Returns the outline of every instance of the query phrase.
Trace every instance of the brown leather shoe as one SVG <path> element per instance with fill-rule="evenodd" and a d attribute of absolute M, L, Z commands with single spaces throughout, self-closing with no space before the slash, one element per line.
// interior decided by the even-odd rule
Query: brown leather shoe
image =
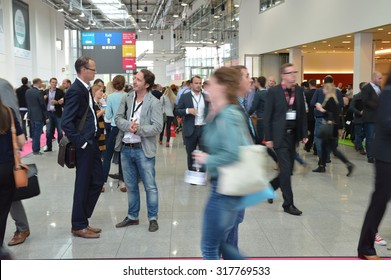
<path fill-rule="evenodd" d="M 361 259 L 366 260 L 381 260 L 381 258 L 377 255 L 364 255 L 360 254 L 357 256 Z"/>
<path fill-rule="evenodd" d="M 13 238 L 9 241 L 8 246 L 12 246 L 17 245 L 23 243 L 30 234 L 30 231 L 28 230 L 24 230 L 26 231 L 20 231 L 22 232 L 16 231 L 14 234 Z"/>
<path fill-rule="evenodd" d="M 93 232 L 96 233 L 100 233 L 102 230 L 100 228 L 96 228 L 89 226 L 87 226 L 87 228 L 88 230 Z"/>
<path fill-rule="evenodd" d="M 76 236 L 84 238 L 99 238 L 100 236 L 100 234 L 91 231 L 86 228 L 79 230 L 73 230 L 71 231 L 74 236 Z"/>

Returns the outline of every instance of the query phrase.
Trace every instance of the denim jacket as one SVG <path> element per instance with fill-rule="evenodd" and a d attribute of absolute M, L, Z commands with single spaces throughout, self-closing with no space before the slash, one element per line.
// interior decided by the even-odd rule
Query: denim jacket
<path fill-rule="evenodd" d="M 203 135 L 206 151 L 209 155 L 206 164 L 209 174 L 211 178 L 218 178 L 218 167 L 226 165 L 238 160 L 239 160 L 239 146 L 250 144 L 251 140 L 243 114 L 237 105 L 229 105 L 221 110 L 206 126 Z"/>

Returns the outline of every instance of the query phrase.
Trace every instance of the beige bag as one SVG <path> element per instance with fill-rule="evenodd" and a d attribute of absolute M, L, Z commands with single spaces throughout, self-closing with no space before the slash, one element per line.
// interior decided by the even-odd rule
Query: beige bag
<path fill-rule="evenodd" d="M 218 168 L 219 175 L 218 180 L 217 192 L 224 195 L 233 196 L 243 196 L 261 191 L 268 183 L 266 172 L 266 159 L 267 149 L 265 146 L 257 145 L 239 146 L 239 160 L 228 165 L 222 166 Z"/>

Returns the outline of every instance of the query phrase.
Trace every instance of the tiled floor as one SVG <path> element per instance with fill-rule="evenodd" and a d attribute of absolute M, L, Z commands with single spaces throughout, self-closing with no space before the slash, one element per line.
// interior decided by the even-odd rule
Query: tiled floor
<path fill-rule="evenodd" d="M 159 190 L 159 232 L 149 233 L 145 202 L 145 192 L 141 191 L 142 197 L 140 220 L 140 225 L 117 229 L 114 225 L 123 219 L 127 212 L 127 194 L 120 192 L 116 181 L 110 181 L 110 187 L 100 197 L 90 222 L 92 226 L 101 227 L 103 231 L 100 239 L 90 240 L 74 237 L 70 234 L 70 221 L 75 173 L 74 169 L 61 168 L 56 162 L 57 149 L 54 145 L 54 151 L 40 156 L 26 156 L 25 162 L 34 162 L 38 165 L 41 196 L 24 201 L 30 225 L 31 234 L 23 244 L 12 247 L 8 247 L 15 259 L 81 259 L 104 258 L 164 258 L 201 257 L 200 247 L 201 219 L 204 205 L 209 191 L 208 187 L 192 186 L 183 182 L 183 177 L 186 166 L 186 155 L 180 134 L 172 143 L 172 147 L 159 146 L 156 164 L 157 182 Z M 364 215 L 373 186 L 373 165 L 366 162 L 366 158 L 355 152 L 351 147 L 343 146 L 339 147 L 356 166 L 353 177 L 346 177 L 346 167 L 334 156 L 325 174 L 311 173 L 302 175 L 300 167 L 296 168 L 295 174 L 292 178 L 296 205 L 304 214 L 299 217 L 284 213 L 281 207 L 282 201 L 280 191 L 273 204 L 263 203 L 247 209 L 245 219 L 240 228 L 240 249 L 247 257 L 355 257 L 358 238 Z M 382 237 L 391 243 L 391 211 L 387 211 L 379 230 Z M 299 152 L 312 168 L 316 168 L 316 157 L 300 148 Z M 5 244 L 12 237 L 15 227 L 13 221 L 9 216 L 5 240 Z M 384 257 L 391 257 L 391 252 L 385 247 L 377 246 L 378 254 Z M 273 163 L 270 161 L 270 177 L 274 177 Z M 115 172 L 117 167 L 114 165 L 111 172 Z"/>

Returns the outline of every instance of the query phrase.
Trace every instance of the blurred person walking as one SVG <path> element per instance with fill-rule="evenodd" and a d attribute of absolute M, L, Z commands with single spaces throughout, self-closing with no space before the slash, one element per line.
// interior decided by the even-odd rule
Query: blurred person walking
<path fill-rule="evenodd" d="M 373 145 L 373 156 L 375 160 L 375 181 L 374 188 L 362 227 L 357 250 L 359 259 L 374 260 L 380 259 L 374 246 L 374 241 L 380 224 L 382 220 L 387 207 L 387 203 L 391 200 L 391 144 L 390 146 L 391 138 L 391 70 L 386 79 L 385 87 L 380 95 L 378 100 L 377 115 L 375 121 L 375 137 Z"/>
<path fill-rule="evenodd" d="M 3 103 L 3 93 L 0 96 L 0 243 L 0 259 L 9 259 L 10 257 L 9 253 L 4 250 L 3 245 L 8 215 L 11 206 L 15 189 L 15 183 L 13 169 L 14 171 L 14 151 L 12 133 L 16 134 L 17 136 L 16 140 L 19 147 L 23 146 L 26 139 L 19 121 L 20 119 L 14 109 L 7 106 Z M 0 81 L 0 88 L 2 88 L 4 83 L 10 84 L 6 81 L 2 79 Z M 11 130 L 13 124 L 15 127 L 15 132 Z M 16 99 L 15 95 L 12 90 L 11 92 Z"/>
<path fill-rule="evenodd" d="M 165 91 L 163 95 L 160 99 L 163 107 L 163 119 L 164 117 L 163 129 L 160 135 L 159 142 L 161 146 L 165 130 L 166 128 L 166 147 L 170 147 L 171 127 L 172 122 L 173 124 L 174 118 L 174 110 L 176 97 L 174 93 L 170 87 L 168 87 Z"/>
<path fill-rule="evenodd" d="M 211 191 L 204 212 L 202 231 L 201 249 L 203 258 L 207 260 L 220 259 L 221 255 L 224 259 L 243 259 L 236 246 L 228 242 L 228 235 L 236 225 L 240 210 L 236 207 L 240 204 L 241 196 L 228 196 L 218 193 L 217 187 L 219 183 L 219 174 L 218 167 L 227 165 L 239 160 L 239 146 L 244 145 L 243 140 L 247 135 L 248 141 L 252 142 L 242 110 L 239 107 L 237 94 L 239 89 L 240 77 L 237 69 L 225 67 L 222 67 L 214 72 L 210 79 L 210 84 L 207 89 L 210 100 L 210 111 L 207 117 L 207 122 L 204 141 L 205 142 L 206 152 L 194 153 L 193 156 L 196 161 L 201 164 L 205 164 L 209 172 L 211 179 Z"/>

